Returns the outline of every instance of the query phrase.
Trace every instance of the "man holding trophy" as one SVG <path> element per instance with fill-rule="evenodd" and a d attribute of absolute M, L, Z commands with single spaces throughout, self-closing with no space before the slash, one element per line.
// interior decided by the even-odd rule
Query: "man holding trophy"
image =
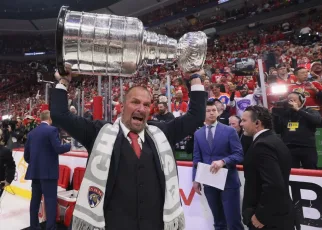
<path fill-rule="evenodd" d="M 55 75 L 59 82 L 55 89 L 51 90 L 50 109 L 53 122 L 67 132 L 88 150 L 89 157 L 86 172 L 78 196 L 73 216 L 72 229 L 143 230 L 183 230 L 185 226 L 184 214 L 180 201 L 178 178 L 173 146 L 195 130 L 203 123 L 205 116 L 205 106 L 207 97 L 200 78 L 207 48 L 206 36 L 202 32 L 188 33 L 181 38 L 178 45 L 176 40 L 150 32 L 144 31 L 142 23 L 137 19 L 106 15 L 84 13 L 69 11 L 63 7 L 58 20 L 56 37 L 57 51 L 57 62 L 59 73 Z M 141 86 L 132 87 L 125 95 L 121 117 L 116 120 L 114 124 L 110 124 L 103 121 L 90 121 L 71 113 L 68 108 L 67 97 L 68 88 L 72 74 L 78 74 L 131 76 L 140 65 L 165 64 L 175 59 L 183 71 L 190 73 L 191 93 L 189 109 L 186 114 L 167 123 L 147 122 L 150 110 L 151 96 L 147 89 Z M 112 27 L 117 24 L 117 29 Z M 72 36 L 77 34 L 81 37 Z"/>

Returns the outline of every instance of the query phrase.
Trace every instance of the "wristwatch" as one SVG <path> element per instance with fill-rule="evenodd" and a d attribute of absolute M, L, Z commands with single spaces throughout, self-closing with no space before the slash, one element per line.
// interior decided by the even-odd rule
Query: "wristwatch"
<path fill-rule="evenodd" d="M 197 78 L 201 78 L 202 77 L 198 74 L 192 74 L 190 77 L 190 81 Z"/>

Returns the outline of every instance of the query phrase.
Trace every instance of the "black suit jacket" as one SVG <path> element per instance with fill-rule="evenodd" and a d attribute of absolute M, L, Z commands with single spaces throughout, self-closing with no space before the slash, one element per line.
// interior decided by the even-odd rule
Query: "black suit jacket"
<path fill-rule="evenodd" d="M 54 125 L 59 127 L 66 131 L 71 136 L 83 145 L 90 155 L 96 138 L 100 130 L 107 122 L 98 120 L 92 121 L 73 114 L 68 110 L 67 91 L 60 89 L 51 89 L 50 94 L 50 105 L 51 116 Z M 189 106 L 188 113 L 169 122 L 158 122 L 150 121 L 147 123 L 158 127 L 163 131 L 174 151 L 173 146 L 191 133 L 195 131 L 204 120 L 206 107 L 207 94 L 203 91 L 192 91 Z M 111 160 L 111 166 L 109 178 L 107 187 L 109 191 L 106 191 L 106 194 L 111 194 L 113 188 L 114 180 L 118 168 L 120 156 L 120 152 L 118 151 L 120 144 L 117 137 L 114 147 L 114 153 Z M 155 161 L 162 187 L 165 187 L 164 175 L 161 169 L 160 161 Z M 147 141 L 151 143 L 152 148 L 155 155 L 155 159 L 159 159 L 157 151 L 152 141 L 148 137 Z"/>
<path fill-rule="evenodd" d="M 9 183 L 11 183 L 14 179 L 16 168 L 15 162 L 12 155 L 12 151 L 6 147 L 1 145 L 0 148 L 0 182 L 5 180 Z M 0 186 L 0 191 L 1 189 L 1 184 Z"/>
<path fill-rule="evenodd" d="M 246 225 L 250 225 L 252 215 L 256 215 L 257 219 L 263 224 L 269 228 L 274 228 L 286 230 L 290 229 L 294 229 L 293 206 L 289 191 L 289 180 L 291 168 L 291 155 L 287 147 L 277 135 L 271 131 L 265 131 L 256 138 L 250 147 L 244 159 L 244 172 L 245 178 L 244 195 L 242 211 L 243 217 L 243 221 Z"/>

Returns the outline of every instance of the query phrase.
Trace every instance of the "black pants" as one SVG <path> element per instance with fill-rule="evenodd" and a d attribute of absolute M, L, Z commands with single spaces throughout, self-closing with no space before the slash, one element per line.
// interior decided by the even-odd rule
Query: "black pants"
<path fill-rule="evenodd" d="M 304 169 L 317 169 L 317 165 L 318 159 L 317 151 L 315 147 L 289 147 L 292 157 L 292 168 L 300 168 L 301 166 L 301 164 Z"/>

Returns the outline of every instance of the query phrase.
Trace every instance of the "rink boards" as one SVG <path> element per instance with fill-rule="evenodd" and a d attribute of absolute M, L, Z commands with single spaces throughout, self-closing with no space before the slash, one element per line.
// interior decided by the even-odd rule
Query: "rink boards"
<path fill-rule="evenodd" d="M 294 201 L 297 205 L 297 210 L 301 219 L 302 229 L 307 230 L 316 230 L 322 228 L 322 170 L 315 171 L 309 170 L 293 169 L 290 179 L 290 193 Z M 200 229 L 212 229 L 213 219 L 208 205 L 204 196 L 200 196 L 193 191 L 191 179 L 192 177 L 192 162 L 178 162 L 178 168 L 180 184 L 180 193 L 186 219 L 187 230 Z M 12 183 L 11 188 L 15 193 L 17 195 L 30 199 L 31 195 L 31 182 L 24 179 L 28 164 L 24 161 L 23 154 L 23 149 L 20 149 L 13 151 L 13 156 L 16 163 L 16 173 L 14 181 Z M 59 156 L 59 164 L 68 166 L 72 171 L 71 178 L 73 174 L 73 170 L 77 167 L 85 167 L 87 159 L 87 152 L 74 151 Z M 243 194 L 244 177 L 242 167 L 238 167 L 240 179 L 242 185 L 241 190 L 241 199 Z"/>

